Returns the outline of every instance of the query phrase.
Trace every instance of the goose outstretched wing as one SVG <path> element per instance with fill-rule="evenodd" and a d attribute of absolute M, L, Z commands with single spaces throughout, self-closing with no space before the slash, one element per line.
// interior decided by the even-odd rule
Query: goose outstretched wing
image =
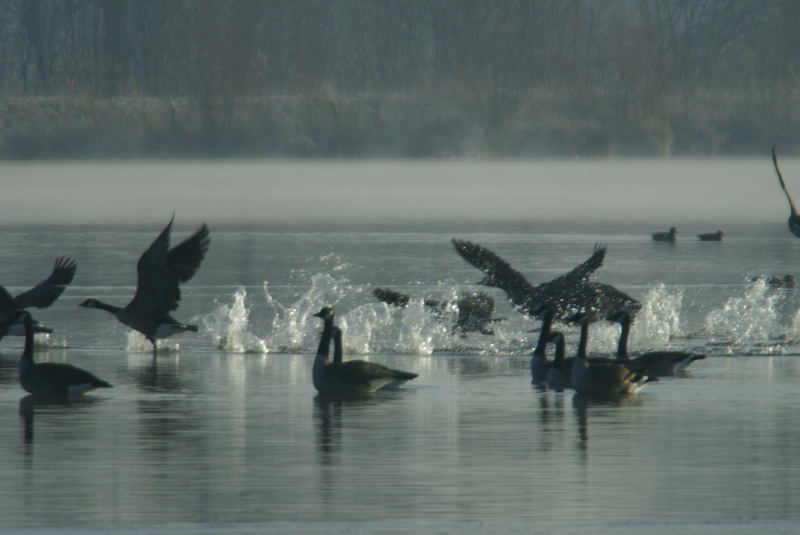
<path fill-rule="evenodd" d="M 75 274 L 77 265 L 75 261 L 67 257 L 59 257 L 55 259 L 53 270 L 47 279 L 44 280 L 32 288 L 15 296 L 14 299 L 20 308 L 27 308 L 31 307 L 42 308 L 50 306 L 63 292 L 68 284 L 72 282 Z"/>

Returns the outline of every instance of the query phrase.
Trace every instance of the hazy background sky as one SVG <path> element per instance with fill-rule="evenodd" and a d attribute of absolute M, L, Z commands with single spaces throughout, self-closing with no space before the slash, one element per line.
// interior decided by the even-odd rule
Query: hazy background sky
<path fill-rule="evenodd" d="M 158 161 L 9 163 L 0 165 L 5 190 L 0 220 L 3 224 L 28 223 L 165 222 L 174 209 L 179 223 L 194 226 L 199 219 L 211 222 L 297 222 L 323 220 L 354 221 L 361 218 L 379 221 L 454 220 L 516 220 L 639 221 L 659 227 L 690 221 L 706 222 L 713 231 L 721 223 L 777 222 L 783 225 L 789 208 L 778 184 L 768 155 L 761 159 L 665 160 L 429 161 L 242 161 L 162 162 Z M 800 191 L 800 161 L 787 158 L 781 162 L 789 187 Z"/>

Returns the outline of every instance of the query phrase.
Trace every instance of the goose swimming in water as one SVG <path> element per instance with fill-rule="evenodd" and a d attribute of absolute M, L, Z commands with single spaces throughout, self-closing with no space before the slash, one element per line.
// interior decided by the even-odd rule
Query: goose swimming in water
<path fill-rule="evenodd" d="M 484 273 L 481 284 L 502 289 L 512 304 L 522 312 L 534 317 L 543 305 L 551 306 L 557 319 L 567 317 L 577 312 L 588 312 L 593 319 L 603 319 L 619 309 L 627 309 L 634 313 L 641 308 L 641 304 L 630 296 L 610 285 L 591 281 L 589 277 L 603 262 L 607 248 L 601 245 L 595 246 L 595 251 L 587 260 L 569 272 L 551 281 L 534 287 L 522 274 L 510 266 L 510 264 L 485 247 L 465 240 L 454 239 L 453 243 L 456 250 L 464 259 Z"/>
<path fill-rule="evenodd" d="M 794 201 L 786 186 L 778 165 L 775 147 L 773 146 L 771 151 L 774 167 L 779 180 L 779 184 L 784 192 L 790 207 L 790 214 L 787 222 L 790 230 L 796 237 L 800 237 L 800 216 L 797 211 Z"/>
<path fill-rule="evenodd" d="M 577 314 L 572 319 L 580 324 L 581 332 L 578 352 L 572 366 L 571 379 L 572 386 L 578 393 L 590 396 L 611 397 L 624 396 L 638 392 L 649 382 L 657 379 L 644 372 L 630 369 L 625 363 L 615 362 L 591 362 L 586 357 L 586 350 L 590 318 L 585 314 Z"/>
<path fill-rule="evenodd" d="M 676 240 L 677 231 L 675 227 L 671 227 L 668 232 L 657 232 L 651 235 L 654 241 L 669 242 L 675 242 Z"/>
<path fill-rule="evenodd" d="M 312 371 L 313 383 L 316 389 L 322 394 L 339 394 L 362 395 L 379 390 L 386 390 L 398 388 L 404 383 L 417 377 L 419 374 L 392 369 L 382 365 L 361 360 L 342 361 L 341 332 L 334 324 L 334 310 L 329 307 L 324 307 L 314 316 L 323 319 L 324 326 Z M 331 339 L 335 341 L 334 362 L 329 362 L 329 346 Z"/>
<path fill-rule="evenodd" d="M 23 389 L 35 396 L 50 398 L 66 399 L 71 396 L 80 395 L 91 390 L 99 388 L 112 388 L 110 384 L 98 378 L 89 372 L 75 366 L 64 363 L 36 363 L 33 359 L 33 322 L 30 313 L 22 310 L 20 317 L 25 327 L 25 346 L 19 362 L 19 381 Z"/>
<path fill-rule="evenodd" d="M 0 340 L 7 334 L 25 336 L 24 326 L 20 320 L 11 322 L 7 321 L 12 317 L 20 317 L 18 312 L 28 308 L 45 308 L 51 306 L 65 290 L 66 286 L 72 282 L 75 274 L 77 265 L 75 261 L 67 257 L 59 257 L 55 259 L 53 271 L 47 278 L 28 290 L 18 294 L 12 297 L 6 289 L 0 286 Z M 33 328 L 35 333 L 52 333 L 52 329 L 33 319 Z"/>
<path fill-rule="evenodd" d="M 79 304 L 83 307 L 106 310 L 115 316 L 120 322 L 144 335 L 153 344 L 153 354 L 156 354 L 158 339 L 187 331 L 198 332 L 198 326 L 181 323 L 170 316 L 170 312 L 177 310 L 181 298 L 180 283 L 190 280 L 195 274 L 203 260 L 208 249 L 210 241 L 208 226 L 204 224 L 188 238 L 176 246 L 170 249 L 170 238 L 174 217 L 141 256 L 137 264 L 137 287 L 133 299 L 123 308 L 90 298 Z"/>
<path fill-rule="evenodd" d="M 705 233 L 697 235 L 700 241 L 722 241 L 723 235 L 723 231 L 719 230 L 713 233 Z"/>
<path fill-rule="evenodd" d="M 455 303 L 458 313 L 453 329 L 462 333 L 477 331 L 485 335 L 493 335 L 495 331 L 491 330 L 491 324 L 503 319 L 491 317 L 494 311 L 494 299 L 484 292 L 474 292 L 459 298 Z M 382 288 L 375 288 L 372 293 L 378 300 L 397 307 L 406 307 L 409 301 L 410 296 L 388 289 Z M 435 312 L 439 313 L 448 307 L 449 302 L 429 299 L 423 301 L 424 306 L 431 309 Z"/>
<path fill-rule="evenodd" d="M 621 325 L 621 332 L 618 344 L 617 361 L 625 364 L 632 369 L 646 372 L 650 376 L 659 377 L 674 376 L 676 372 L 684 371 L 698 360 L 705 359 L 706 355 L 680 351 L 658 351 L 645 353 L 635 358 L 629 357 L 627 345 L 632 319 L 629 313 L 623 310 L 616 313 L 613 319 Z"/>

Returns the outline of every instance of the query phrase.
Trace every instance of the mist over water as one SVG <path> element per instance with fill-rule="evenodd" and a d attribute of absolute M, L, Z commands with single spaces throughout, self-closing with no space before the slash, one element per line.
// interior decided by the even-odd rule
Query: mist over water
<path fill-rule="evenodd" d="M 4 189 L 0 224 L 152 223 L 165 221 L 174 210 L 180 223 L 202 220 L 212 223 L 382 222 L 405 221 L 465 222 L 508 221 L 574 221 L 601 225 L 643 222 L 655 229 L 688 223 L 708 224 L 702 231 L 712 231 L 726 224 L 780 223 L 785 221 L 789 208 L 779 188 L 767 153 L 764 158 L 700 160 L 675 159 L 496 161 L 474 160 L 432 161 L 136 161 L 0 163 Z M 780 161 L 789 186 L 800 192 L 800 163 L 789 158 Z"/>

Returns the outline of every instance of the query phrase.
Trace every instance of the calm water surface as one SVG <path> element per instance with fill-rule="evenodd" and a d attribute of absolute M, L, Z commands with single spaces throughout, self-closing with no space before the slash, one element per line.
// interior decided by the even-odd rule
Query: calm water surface
<path fill-rule="evenodd" d="M 8 336 L 0 345 L 0 527 L 78 532 L 92 525 L 125 534 L 145 527 L 163 533 L 337 532 L 426 533 L 431 531 L 528 533 L 533 526 L 555 532 L 701 532 L 796 531 L 800 525 L 800 463 L 797 459 L 800 363 L 800 306 L 794 290 L 777 290 L 750 280 L 753 275 L 795 273 L 800 245 L 785 229 L 786 203 L 770 181 L 764 188 L 777 205 L 774 221 L 694 218 L 645 222 L 585 212 L 580 220 L 470 217 L 453 220 L 413 217 L 386 222 L 353 211 L 353 219 L 278 222 L 241 213 L 243 222 L 212 220 L 212 248 L 197 276 L 183 288 L 183 301 L 175 317 L 200 324 L 201 333 L 174 338 L 154 362 L 145 343 L 104 312 L 76 307 L 88 295 L 124 305 L 134 292 L 136 260 L 170 216 L 143 215 L 141 223 L 116 223 L 99 208 L 73 220 L 63 216 L 39 222 L 3 220 L 1 281 L 13 294 L 44 278 L 57 255 L 72 255 L 80 263 L 75 280 L 55 306 L 34 315 L 57 330 L 37 351 L 36 360 L 71 363 L 91 370 L 116 386 L 72 405 L 47 405 L 25 396 L 15 379 L 21 340 Z M 635 397 L 616 403 L 588 403 L 570 394 L 538 390 L 530 385 L 528 361 L 538 324 L 514 312 L 497 292 L 497 335 L 452 336 L 448 322 L 455 313 L 435 318 L 421 307 L 421 297 L 447 298 L 478 289 L 479 273 L 454 254 L 451 237 L 469 238 L 495 250 L 537 284 L 567 271 L 590 255 L 596 242 L 609 244 L 606 262 L 593 278 L 616 285 L 645 305 L 633 328 L 632 351 L 671 346 L 708 353 L 686 378 L 662 380 Z M 311 384 L 311 364 L 321 325 L 311 315 L 325 303 L 336 307 L 348 353 L 421 374 L 403 390 L 362 400 L 334 401 L 318 398 Z M 418 296 L 406 310 L 391 309 L 371 298 L 376 285 Z M 592 336 L 592 352 L 611 354 L 619 331 L 615 325 L 597 325 Z M 199 225 L 198 208 L 179 210 L 173 239 L 176 243 Z M 675 224 L 682 233 L 675 245 L 652 243 L 648 234 Z M 728 234 L 722 243 L 699 243 L 693 235 L 720 227 Z M 84 166 L 47 166 L 54 186 Z M 59 196 L 43 188 L 40 201 L 50 214 L 59 209 Z M 697 169 L 681 162 L 681 174 L 707 176 L 713 164 L 699 161 Z M 519 173 L 520 164 L 493 164 L 495 176 Z M 169 177 L 182 171 L 180 164 L 147 165 Z M 292 171 L 315 181 L 319 165 Z M 133 220 L 137 206 L 120 207 L 120 220 Z M 519 183 L 519 193 L 535 199 L 536 187 Z M 113 176 L 114 164 L 88 168 Z M 394 163 L 386 173 L 408 172 Z M 21 173 L 17 165 L 6 170 L 15 178 Z M 566 330 L 571 344 L 578 333 Z M 112 198 L 104 189 L 96 198 Z"/>

